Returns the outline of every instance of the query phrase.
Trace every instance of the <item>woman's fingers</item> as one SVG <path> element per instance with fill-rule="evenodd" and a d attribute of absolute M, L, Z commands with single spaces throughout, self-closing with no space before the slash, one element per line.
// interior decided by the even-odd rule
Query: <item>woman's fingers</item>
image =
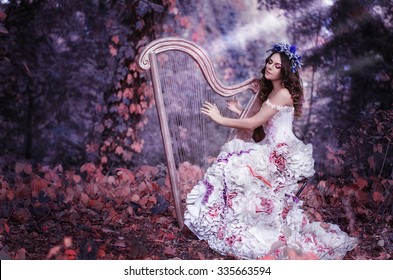
<path fill-rule="evenodd" d="M 210 114 L 218 113 L 219 115 L 219 111 L 217 106 L 215 105 L 217 104 L 213 104 L 209 102 L 205 101 L 201 109 L 201 112 L 207 115 L 212 115 Z"/>
<path fill-rule="evenodd" d="M 202 108 L 208 110 L 214 110 L 212 109 L 217 108 L 215 104 L 212 104 L 206 101 L 203 105 Z"/>
<path fill-rule="evenodd" d="M 210 103 L 207 101 L 205 101 L 203 105 L 203 107 L 207 108 L 211 108 L 215 106 L 215 104 Z"/>
<path fill-rule="evenodd" d="M 202 107 L 201 110 L 201 112 L 205 114 L 209 114 L 212 108 L 212 104 L 208 103 L 209 102 L 205 102 Z"/>

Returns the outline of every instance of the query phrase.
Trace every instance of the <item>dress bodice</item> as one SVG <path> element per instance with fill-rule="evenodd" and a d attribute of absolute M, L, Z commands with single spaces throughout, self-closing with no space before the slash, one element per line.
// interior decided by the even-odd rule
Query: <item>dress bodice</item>
<path fill-rule="evenodd" d="M 271 108 L 272 108 L 278 111 L 264 126 L 264 128 L 266 135 L 266 140 L 272 143 L 276 143 L 285 141 L 289 141 L 296 138 L 292 131 L 293 127 L 294 111 L 294 107 L 290 106 L 282 106 L 276 105 L 271 103 L 269 99 L 267 99 L 264 104 Z"/>

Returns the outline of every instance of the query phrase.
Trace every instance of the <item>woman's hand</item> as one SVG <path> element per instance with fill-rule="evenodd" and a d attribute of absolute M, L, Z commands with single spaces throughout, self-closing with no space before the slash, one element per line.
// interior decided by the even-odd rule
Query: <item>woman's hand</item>
<path fill-rule="evenodd" d="M 238 100 L 236 98 L 234 99 L 228 99 L 227 102 L 227 108 L 231 111 L 235 113 L 240 116 L 243 110 L 243 109 L 240 104 Z"/>
<path fill-rule="evenodd" d="M 219 123 L 220 118 L 222 117 L 220 112 L 216 105 L 214 104 L 208 103 L 210 102 L 205 101 L 201 109 L 201 113 L 202 113 L 210 117 L 214 122 Z"/>

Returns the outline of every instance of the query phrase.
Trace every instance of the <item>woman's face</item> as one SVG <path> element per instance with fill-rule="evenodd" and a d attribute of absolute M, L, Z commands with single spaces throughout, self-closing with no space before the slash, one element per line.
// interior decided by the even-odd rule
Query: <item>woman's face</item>
<path fill-rule="evenodd" d="M 281 62 L 281 58 L 279 53 L 274 53 L 267 61 L 265 71 L 265 78 L 272 81 L 281 79 L 281 66 L 282 68 Z"/>

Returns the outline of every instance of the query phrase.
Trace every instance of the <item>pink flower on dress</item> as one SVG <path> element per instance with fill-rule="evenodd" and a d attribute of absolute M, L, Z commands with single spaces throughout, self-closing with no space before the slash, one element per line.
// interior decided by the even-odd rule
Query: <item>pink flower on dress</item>
<path fill-rule="evenodd" d="M 260 205 L 256 205 L 255 209 L 256 213 L 264 212 L 268 214 L 271 214 L 273 210 L 274 206 L 274 204 L 271 200 L 264 197 L 260 197 Z"/>
<path fill-rule="evenodd" d="M 271 162 L 276 165 L 277 169 L 282 172 L 283 171 L 286 169 L 286 160 L 284 156 L 288 153 L 287 152 L 288 144 L 281 142 L 276 145 L 276 149 L 272 152 L 269 158 L 270 162 Z"/>
<path fill-rule="evenodd" d="M 282 234 L 280 234 L 278 239 L 286 244 L 287 244 L 287 242 L 285 236 Z"/>
<path fill-rule="evenodd" d="M 227 203 L 228 207 L 232 208 L 233 205 L 232 200 L 234 198 L 238 195 L 237 194 L 236 192 L 229 192 L 231 193 L 227 194 Z"/>
<path fill-rule="evenodd" d="M 235 235 L 225 238 L 225 241 L 228 246 L 233 246 L 234 243 L 238 241 L 242 241 L 242 240 L 241 236 L 238 236 Z"/>
<path fill-rule="evenodd" d="M 224 228 L 222 227 L 220 227 L 217 232 L 217 237 L 218 239 L 223 240 L 224 238 Z"/>
<path fill-rule="evenodd" d="M 286 206 L 283 208 L 283 210 L 281 214 L 282 218 L 285 219 L 286 219 L 286 218 L 288 214 L 290 209 Z"/>
<path fill-rule="evenodd" d="M 273 151 L 269 158 L 272 163 L 276 165 L 277 169 L 280 171 L 284 171 L 286 167 L 286 159 L 281 155 L 280 155 L 275 151 Z"/>
<path fill-rule="evenodd" d="M 208 213 L 211 217 L 215 217 L 219 215 L 220 214 L 222 209 L 221 205 L 220 205 L 216 203 L 214 203 L 213 206 L 209 206 L 209 210 Z"/>
<path fill-rule="evenodd" d="M 288 147 L 288 144 L 284 142 L 280 142 L 282 143 L 279 143 L 275 146 L 278 148 L 284 147 Z"/>

